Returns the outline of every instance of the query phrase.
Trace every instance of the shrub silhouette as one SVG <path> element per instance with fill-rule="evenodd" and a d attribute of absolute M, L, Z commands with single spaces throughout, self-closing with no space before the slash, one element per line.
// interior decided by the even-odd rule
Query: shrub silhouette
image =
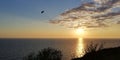
<path fill-rule="evenodd" d="M 82 57 L 74 58 L 71 60 L 120 60 L 120 47 L 108 48 L 103 49 L 103 45 L 94 44 L 96 45 L 92 44 L 94 45 L 89 45 L 87 49 L 85 50 L 87 50 L 84 56 Z"/>
<path fill-rule="evenodd" d="M 102 50 L 103 49 L 103 44 L 93 44 L 93 42 L 91 42 L 91 44 L 87 45 L 86 49 L 83 51 L 85 54 L 83 57 L 75 57 L 70 60 L 83 60 L 83 57 L 86 57 L 87 58 L 90 59 L 88 58 L 89 57 L 89 55 L 92 56 L 93 54 L 96 53 L 96 51 Z M 89 53 L 94 53 L 91 55 Z M 90 58 L 91 58 L 91 57 Z"/>
<path fill-rule="evenodd" d="M 34 55 L 36 54 L 32 53 L 22 59 L 25 60 L 61 60 L 62 58 L 62 54 L 60 50 L 58 50 L 51 48 L 44 48 L 46 49 L 42 49 L 42 50 L 37 53 L 39 54 Z"/>
<path fill-rule="evenodd" d="M 29 55 L 24 57 L 23 60 L 36 60 L 35 57 L 34 53 L 30 53 Z"/>
<path fill-rule="evenodd" d="M 84 52 L 85 52 L 85 54 L 98 51 L 103 49 L 103 44 L 102 43 L 100 44 L 94 44 L 92 41 L 91 44 L 88 45 Z"/>

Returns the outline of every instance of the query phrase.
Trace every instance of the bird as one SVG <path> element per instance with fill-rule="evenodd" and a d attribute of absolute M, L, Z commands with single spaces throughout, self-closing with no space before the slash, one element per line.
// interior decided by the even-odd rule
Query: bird
<path fill-rule="evenodd" d="M 44 9 L 43 11 L 42 9 L 41 14 L 44 13 Z"/>

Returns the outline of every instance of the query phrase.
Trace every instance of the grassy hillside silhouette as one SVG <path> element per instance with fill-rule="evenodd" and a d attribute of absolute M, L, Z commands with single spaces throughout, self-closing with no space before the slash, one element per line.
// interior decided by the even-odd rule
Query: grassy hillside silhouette
<path fill-rule="evenodd" d="M 97 51 L 96 52 L 93 48 L 92 51 L 87 52 L 83 57 L 78 58 L 74 58 L 71 60 L 120 60 L 120 47 L 114 47 L 116 48 L 111 48 L 101 49 Z"/>

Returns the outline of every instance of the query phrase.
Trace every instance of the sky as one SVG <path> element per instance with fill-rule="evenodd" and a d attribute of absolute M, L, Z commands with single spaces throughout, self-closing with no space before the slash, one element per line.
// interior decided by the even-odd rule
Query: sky
<path fill-rule="evenodd" d="M 74 33 L 74 29 L 70 28 L 69 28 L 55 24 L 52 24 L 48 22 L 56 17 L 57 17 L 63 13 L 72 9 L 78 7 L 85 2 L 88 2 L 92 0 L 0 0 L 0 38 L 74 38 L 79 37 Z M 85 30 L 85 36 L 83 37 L 90 38 L 112 38 L 119 38 L 120 36 L 120 25 L 113 25 L 109 27 L 97 28 L 89 28 Z M 44 9 L 44 13 L 41 14 L 40 12 L 43 11 Z"/>

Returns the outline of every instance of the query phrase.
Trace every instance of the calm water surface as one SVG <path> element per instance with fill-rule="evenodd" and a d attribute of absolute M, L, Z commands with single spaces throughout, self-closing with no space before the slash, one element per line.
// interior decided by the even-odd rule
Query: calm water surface
<path fill-rule="evenodd" d="M 82 50 L 85 50 L 83 49 L 92 42 L 94 44 L 99 43 L 97 44 L 102 43 L 103 43 L 104 48 L 115 47 L 120 46 L 120 39 L 84 39 L 80 38 L 78 39 L 0 39 L 0 60 L 22 60 L 22 57 L 32 52 L 36 52 L 36 53 L 40 50 L 44 48 L 50 47 L 61 50 L 63 54 L 63 60 L 69 60 L 74 56 L 82 56 Z"/>

